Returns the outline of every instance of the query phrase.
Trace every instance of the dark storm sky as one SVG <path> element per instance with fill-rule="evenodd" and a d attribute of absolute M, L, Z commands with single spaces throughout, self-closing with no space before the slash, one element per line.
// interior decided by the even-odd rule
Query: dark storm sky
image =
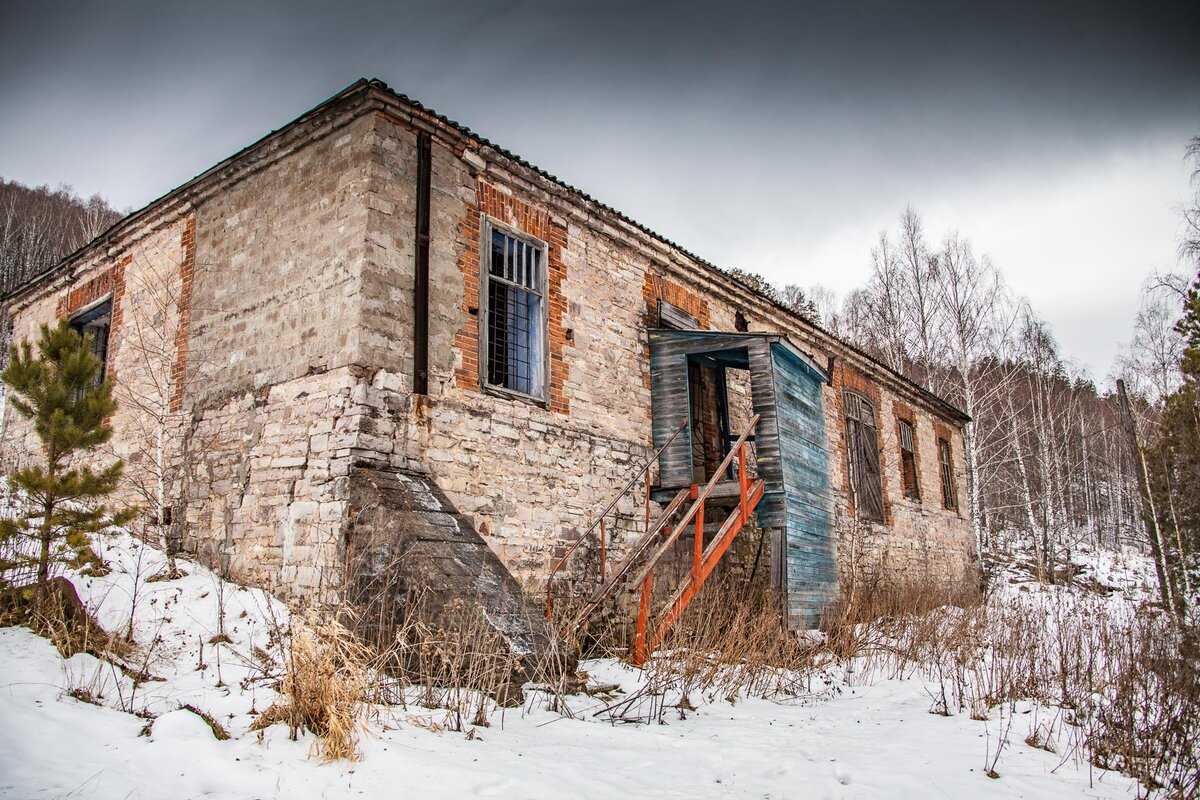
<path fill-rule="evenodd" d="M 1188 136 L 1200 134 L 1200 4 L 855 4 L 851 7 L 698 2 L 689 4 L 453 3 L 28 3 L 0 2 L 0 174 L 29 183 L 71 183 L 80 193 L 100 192 L 121 208 L 141 206 L 362 76 L 377 76 L 719 264 L 762 272 L 777 283 L 822 284 L 843 293 L 864 281 L 872 239 L 910 203 L 924 214 L 932 239 L 956 228 L 988 254 L 1048 319 L 1069 354 L 1103 378 L 1132 321 L 1138 286 L 1149 269 L 1175 269 L 1179 210 L 1189 188 L 1182 152 Z"/>

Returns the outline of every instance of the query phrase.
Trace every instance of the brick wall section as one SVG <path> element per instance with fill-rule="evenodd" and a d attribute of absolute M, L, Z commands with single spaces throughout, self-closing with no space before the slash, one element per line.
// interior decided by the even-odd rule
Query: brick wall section
<path fill-rule="evenodd" d="M 117 345 L 123 319 L 122 308 L 125 287 L 124 283 L 125 271 L 132 260 L 132 255 L 126 255 L 111 267 L 98 273 L 79 286 L 60 295 L 56 304 L 56 316 L 60 318 L 70 316 L 90 305 L 106 298 L 111 299 L 110 323 L 108 349 L 105 367 L 105 374 L 115 378 Z"/>
<path fill-rule="evenodd" d="M 546 300 L 550 363 L 549 406 L 552 411 L 563 414 L 569 413 L 569 401 L 565 388 L 568 377 L 568 367 L 563 355 L 568 336 L 563 323 L 566 304 L 561 287 L 566 274 L 562 253 L 567 244 L 567 227 L 552 221 L 548 213 L 516 198 L 488 182 L 479 179 L 476 186 L 476 201 L 467 211 L 460 224 L 460 235 L 467 242 L 480 242 L 481 213 L 507 224 L 547 244 L 547 279 L 548 291 Z M 464 248 L 459 261 L 463 277 L 462 310 L 468 314 L 468 319 L 455 336 L 455 345 L 460 357 L 460 365 L 456 371 L 457 385 L 463 389 L 478 389 L 480 380 L 479 354 L 480 296 L 480 252 L 478 246 Z"/>
<path fill-rule="evenodd" d="M 98 300 L 105 298 L 111 294 L 118 278 L 117 267 L 113 266 L 92 277 L 76 288 L 68 290 L 57 299 L 56 312 L 59 317 L 69 316 Z"/>
<path fill-rule="evenodd" d="M 675 306 L 696 319 L 701 329 L 708 329 L 711 321 L 708 301 L 699 294 L 663 277 L 657 273 L 648 271 L 643 282 L 643 295 L 647 308 L 647 322 L 658 326 L 658 301 L 662 300 Z"/>
<path fill-rule="evenodd" d="M 181 246 L 183 254 L 180 270 L 180 284 L 177 305 L 178 319 L 175 338 L 175 359 L 172 367 L 170 409 L 172 413 L 180 411 L 182 407 L 187 364 L 189 323 L 190 319 L 192 286 L 195 266 L 195 237 L 196 227 L 195 216 L 191 215 L 188 219 L 181 237 Z"/>

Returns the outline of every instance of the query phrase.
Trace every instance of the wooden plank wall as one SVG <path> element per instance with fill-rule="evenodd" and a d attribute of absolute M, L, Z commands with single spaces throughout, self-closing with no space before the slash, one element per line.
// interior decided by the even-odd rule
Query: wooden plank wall
<path fill-rule="evenodd" d="M 746 338 L 739 335 L 692 331 L 654 330 L 649 332 L 651 352 L 652 437 L 656 449 L 662 445 L 680 423 L 690 417 L 690 403 L 687 370 L 687 358 L 689 354 L 719 351 L 746 347 Z M 683 487 L 693 483 L 691 430 L 684 430 L 660 456 L 660 485 L 664 487 Z"/>
<path fill-rule="evenodd" d="M 828 465 L 821 391 L 824 379 L 781 344 L 771 345 L 774 375 L 777 440 L 779 444 L 785 502 L 784 570 L 789 622 L 793 627 L 814 628 L 823 608 L 837 597 L 837 575 L 832 528 Z"/>

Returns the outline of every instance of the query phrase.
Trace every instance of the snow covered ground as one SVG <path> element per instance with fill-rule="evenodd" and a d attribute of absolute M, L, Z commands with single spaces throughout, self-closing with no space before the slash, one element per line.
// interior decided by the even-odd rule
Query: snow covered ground
<path fill-rule="evenodd" d="M 153 679 L 135 688 L 130 677 L 86 654 L 63 660 L 49 643 L 23 628 L 0 628 L 0 798 L 316 798 L 366 796 L 553 798 L 561 797 L 812 798 L 995 798 L 1126 797 L 1136 795 L 1133 780 L 1024 744 L 1039 712 L 1020 705 L 1011 724 L 994 711 L 988 721 L 932 715 L 925 681 L 874 680 L 840 672 L 831 688 L 811 697 L 779 702 L 756 699 L 705 702 L 695 711 L 668 710 L 664 724 L 615 725 L 594 713 L 612 701 L 583 694 L 570 699 L 572 717 L 549 712 L 541 701 L 493 715 L 490 726 L 467 733 L 442 730 L 444 710 L 375 708 L 360 741 L 361 761 L 324 764 L 310 757 L 311 736 L 292 743 L 281 724 L 259 734 L 248 730 L 256 715 L 277 699 L 263 668 L 274 623 L 287 618 L 285 608 L 260 591 L 224 584 L 202 567 L 184 562 L 189 576 L 170 582 L 144 582 L 164 564 L 161 554 L 125 535 L 104 540 L 99 547 L 114 570 L 104 578 L 70 577 L 108 630 L 124 631 L 137 587 L 134 633 Z M 584 662 L 593 683 L 618 683 L 631 693 L 639 683 L 639 671 L 614 660 Z M 180 705 L 189 704 L 212 715 L 232 735 L 228 741 L 216 741 L 206 722 Z M 986 758 L 1007 725 L 1007 742 L 997 766 L 999 779 L 985 777 Z M 221 606 L 228 643 L 213 644 Z"/>

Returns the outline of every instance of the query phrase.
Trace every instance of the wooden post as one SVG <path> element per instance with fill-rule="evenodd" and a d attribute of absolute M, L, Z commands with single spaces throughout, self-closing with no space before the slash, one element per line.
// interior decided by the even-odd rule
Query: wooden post
<path fill-rule="evenodd" d="M 1143 451 L 1139 441 L 1137 430 L 1124 381 L 1118 378 L 1117 383 L 1119 405 L 1124 429 L 1134 463 L 1135 475 L 1138 485 L 1142 509 L 1142 516 L 1153 554 L 1162 602 L 1169 612 L 1174 615 L 1176 611 L 1158 524 L 1153 498 L 1150 491 L 1150 481 Z"/>
<path fill-rule="evenodd" d="M 692 549 L 692 580 L 700 580 L 700 563 L 704 558 L 704 501 L 701 499 L 699 508 L 696 509 L 696 530 L 695 539 Z"/>
<path fill-rule="evenodd" d="M 653 570 L 646 574 L 642 584 L 638 615 L 636 627 L 634 647 L 634 666 L 641 666 L 645 661 L 647 656 L 646 649 L 646 634 L 653 589 Z"/>

